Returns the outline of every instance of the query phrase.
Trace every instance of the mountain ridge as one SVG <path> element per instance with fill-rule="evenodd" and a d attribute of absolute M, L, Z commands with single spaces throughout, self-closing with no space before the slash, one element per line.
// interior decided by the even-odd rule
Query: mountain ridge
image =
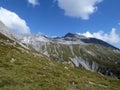
<path fill-rule="evenodd" d="M 47 57 L 62 61 L 70 61 L 77 67 L 82 67 L 88 70 L 96 72 L 100 72 L 105 75 L 107 75 L 114 76 L 113 72 L 114 73 L 118 76 L 116 77 L 120 77 L 120 73 L 118 73 L 120 69 L 119 69 L 120 67 L 119 62 L 120 64 L 120 50 L 117 48 L 103 41 L 98 39 L 85 37 L 82 35 L 75 34 L 69 33 L 62 37 L 52 38 L 47 37 L 47 38 L 43 36 L 39 35 L 37 37 L 44 38 L 43 40 L 36 38 L 30 39 L 31 42 L 27 43 L 25 42 L 28 46 L 32 47 L 37 51 L 47 56 Z M 111 65 L 114 66 L 116 67 L 111 67 Z M 116 69 L 116 72 L 113 71 Z M 31 37 L 31 35 L 28 36 Z M 117 68 L 118 66 L 119 68 Z"/>

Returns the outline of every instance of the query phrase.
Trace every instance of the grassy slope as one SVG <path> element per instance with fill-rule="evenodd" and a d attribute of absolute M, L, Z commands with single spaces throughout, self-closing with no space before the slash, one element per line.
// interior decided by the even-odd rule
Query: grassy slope
<path fill-rule="evenodd" d="M 18 45 L 9 45 L 9 43 L 14 42 L 9 40 L 9 42 L 8 44 L 4 43 L 9 38 L 3 37 L 5 36 L 0 35 L 0 41 L 1 39 L 0 46 L 0 90 L 88 90 L 120 90 L 120 82 L 119 80 L 115 80 L 110 78 L 104 77 L 96 73 L 94 73 L 84 70 L 72 67 L 71 64 L 64 64 L 61 62 L 50 60 L 47 58 L 35 52 L 27 51 L 22 48 Z M 4 42 L 1 41 L 5 40 L 4 41 Z"/>

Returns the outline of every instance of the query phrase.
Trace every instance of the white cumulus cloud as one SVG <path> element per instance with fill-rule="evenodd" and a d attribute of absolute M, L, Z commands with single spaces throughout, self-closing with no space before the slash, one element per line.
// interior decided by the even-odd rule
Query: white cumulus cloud
<path fill-rule="evenodd" d="M 30 30 L 25 21 L 26 20 L 24 20 L 18 16 L 15 12 L 10 11 L 2 7 L 0 7 L 0 21 L 1 21 L 9 28 L 13 31 L 20 34 L 29 33 L 30 33 Z"/>
<path fill-rule="evenodd" d="M 39 5 L 39 4 L 38 0 L 28 0 L 28 3 L 32 4 L 34 6 Z"/>
<path fill-rule="evenodd" d="M 113 44 L 115 44 L 120 43 L 120 35 L 118 34 L 117 33 L 115 28 L 111 28 L 113 29 L 108 33 L 104 33 L 104 31 L 100 31 L 92 33 L 88 32 L 81 34 L 87 37 L 92 37 L 97 38 L 110 43 Z"/>
<path fill-rule="evenodd" d="M 65 15 L 73 17 L 81 18 L 85 20 L 89 19 L 89 16 L 94 13 L 97 9 L 96 3 L 97 4 L 103 1 L 104 0 L 55 0 L 58 2 L 58 6 L 65 11 Z"/>

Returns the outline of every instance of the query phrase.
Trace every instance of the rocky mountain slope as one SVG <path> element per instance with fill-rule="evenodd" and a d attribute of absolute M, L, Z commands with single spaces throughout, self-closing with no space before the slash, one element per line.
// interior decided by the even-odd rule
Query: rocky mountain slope
<path fill-rule="evenodd" d="M 113 64 L 109 64 L 112 66 L 119 67 L 119 64 L 117 64 L 119 61 L 119 50 L 114 49 L 110 48 L 111 49 L 101 46 L 102 45 L 95 45 L 91 44 L 89 45 L 80 41 L 80 42 L 76 44 L 76 43 L 72 41 L 68 41 L 68 42 L 63 44 L 60 39 L 60 42 L 59 39 L 61 38 L 54 38 L 56 39 L 51 38 L 47 38 L 43 36 L 37 35 L 25 35 L 22 40 L 21 38 L 20 40 L 24 41 L 27 45 L 22 44 L 19 40 L 8 38 L 12 35 L 4 33 L 3 34 L 3 29 L 0 28 L 0 89 L 3 90 L 18 90 L 16 89 L 23 90 L 88 90 L 86 89 L 93 90 L 119 90 L 120 88 L 120 81 L 117 79 L 109 77 L 106 77 L 98 73 L 87 71 L 92 67 L 86 66 L 86 65 L 90 63 L 89 60 L 90 60 L 93 66 L 92 59 L 94 59 L 95 58 L 90 59 L 87 61 L 86 57 L 87 58 L 91 57 L 91 53 L 87 50 L 93 50 L 94 55 L 92 56 L 101 54 L 107 55 L 107 53 L 102 53 L 102 50 L 107 49 L 104 51 L 109 50 L 106 52 L 111 52 L 110 55 L 115 55 L 116 59 L 110 61 L 113 63 Z M 97 64 L 95 63 L 99 63 L 98 66 L 101 65 L 101 67 L 104 66 L 104 62 L 100 59 L 101 63 L 97 62 L 97 59 L 94 61 L 95 65 Z M 74 67 L 74 65 L 81 67 L 88 69 L 88 70 L 83 69 Z M 94 52 L 93 48 L 98 49 L 98 46 L 99 46 L 100 50 L 95 50 Z M 116 60 L 115 66 L 114 64 L 113 61 Z M 96 51 L 101 53 L 95 54 Z M 80 60 L 84 60 L 82 64 Z M 2 27 L 6 28 L 3 24 Z M 29 47 L 29 49 L 25 47 L 25 46 Z M 118 75 L 113 72 L 116 76 Z M 81 48 L 83 49 L 81 53 Z M 34 51 L 36 50 L 40 52 L 38 52 Z M 82 57 L 83 55 L 85 59 Z M 79 51 L 78 49 L 79 46 Z M 118 62 L 117 60 L 118 57 Z M 110 62 L 109 60 L 107 61 Z"/>
<path fill-rule="evenodd" d="M 68 33 L 64 36 L 63 37 L 49 38 L 42 35 L 23 35 L 21 39 L 19 40 L 24 43 L 29 47 L 30 47 L 43 54 L 50 58 L 65 62 L 69 62 L 69 61 L 73 63 L 76 67 L 84 68 L 91 71 L 95 72 L 99 72 L 105 75 L 111 76 L 115 77 L 120 78 L 120 50 L 117 48 L 101 40 L 93 38 L 88 38 L 82 35 Z"/>

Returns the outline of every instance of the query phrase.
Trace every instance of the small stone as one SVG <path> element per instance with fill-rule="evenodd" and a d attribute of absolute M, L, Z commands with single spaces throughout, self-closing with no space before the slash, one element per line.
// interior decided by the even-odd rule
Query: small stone
<path fill-rule="evenodd" d="M 15 62 L 15 59 L 13 57 L 10 62 L 13 63 Z"/>
<path fill-rule="evenodd" d="M 68 67 L 65 66 L 64 68 L 67 70 L 68 70 Z"/>

